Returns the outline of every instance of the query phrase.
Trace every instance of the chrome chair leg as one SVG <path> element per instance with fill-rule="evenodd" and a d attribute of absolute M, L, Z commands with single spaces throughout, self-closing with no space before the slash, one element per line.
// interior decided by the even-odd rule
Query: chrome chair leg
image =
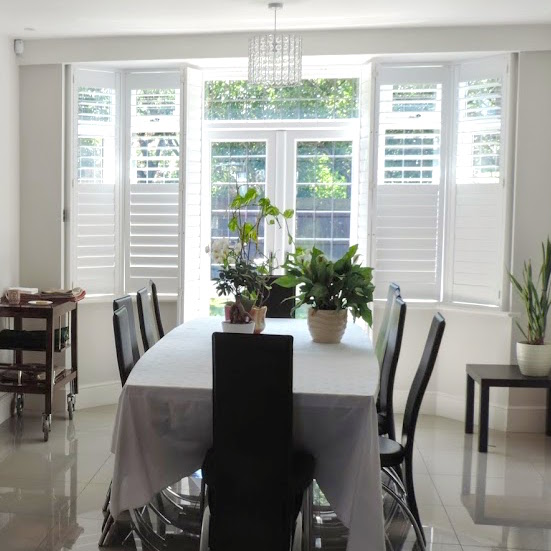
<path fill-rule="evenodd" d="M 210 509 L 207 503 L 204 510 L 201 530 L 200 543 L 200 547 L 199 551 L 209 551 L 209 539 L 210 517 Z"/>
<path fill-rule="evenodd" d="M 384 490 L 392 497 L 406 515 L 408 518 L 414 529 L 419 547 L 420 547 L 421 551 L 426 551 L 425 538 L 422 529 L 419 525 L 415 517 L 402 497 L 387 485 L 383 483 L 382 486 Z"/>
<path fill-rule="evenodd" d="M 303 499 L 302 516 L 303 533 L 302 544 L 302 549 L 305 551 L 310 551 L 312 548 L 312 529 L 313 507 L 313 481 L 305 491 Z"/>
<path fill-rule="evenodd" d="M 401 491 L 404 496 L 407 495 L 407 492 L 403 482 L 394 469 L 386 467 L 383 467 L 382 470 L 385 474 L 387 474 Z"/>
<path fill-rule="evenodd" d="M 110 501 L 112 488 L 112 482 L 111 482 L 108 489 L 102 510 L 105 513 L 107 513 L 109 508 Z"/>

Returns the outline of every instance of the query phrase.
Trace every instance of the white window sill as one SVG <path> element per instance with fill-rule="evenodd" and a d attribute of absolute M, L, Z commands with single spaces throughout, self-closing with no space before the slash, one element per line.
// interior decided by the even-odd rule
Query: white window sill
<path fill-rule="evenodd" d="M 83 300 L 79 301 L 79 305 L 104 304 L 112 304 L 113 300 L 115 299 L 115 295 L 106 295 L 102 296 L 86 296 Z M 165 296 L 161 295 L 158 297 L 160 303 L 175 303 L 177 300 L 177 295 L 169 296 Z M 134 297 L 136 293 L 128 293 Z M 119 296 L 125 296 L 123 295 L 116 295 Z"/>

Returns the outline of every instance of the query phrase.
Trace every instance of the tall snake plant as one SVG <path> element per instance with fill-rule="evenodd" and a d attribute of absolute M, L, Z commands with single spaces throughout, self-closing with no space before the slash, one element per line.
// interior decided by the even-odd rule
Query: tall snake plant
<path fill-rule="evenodd" d="M 523 279 L 522 283 L 518 281 L 512 273 L 509 273 L 510 280 L 517 291 L 524 304 L 527 315 L 527 330 L 525 331 L 518 321 L 516 322 L 525 339 L 527 344 L 538 345 L 544 344 L 548 312 L 551 305 L 550 298 L 551 258 L 551 241 L 547 237 L 547 242 L 542 243 L 542 264 L 536 282 L 534 279 L 531 260 L 525 261 L 523 271 Z"/>

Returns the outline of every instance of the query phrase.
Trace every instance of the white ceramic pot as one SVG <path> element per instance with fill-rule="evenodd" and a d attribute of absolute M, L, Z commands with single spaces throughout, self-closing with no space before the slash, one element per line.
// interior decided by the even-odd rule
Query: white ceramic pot
<path fill-rule="evenodd" d="M 314 342 L 321 343 L 339 343 L 346 329 L 348 310 L 317 310 L 311 307 L 308 311 L 308 327 L 311 335 Z"/>
<path fill-rule="evenodd" d="M 255 322 L 243 323 L 237 323 L 233 324 L 228 321 L 223 321 L 222 324 L 223 332 L 228 333 L 253 334 L 255 329 Z"/>
<path fill-rule="evenodd" d="M 548 376 L 551 368 L 551 344 L 535 345 L 517 342 L 516 349 L 517 359 L 521 373 L 526 376 L 543 377 Z"/>

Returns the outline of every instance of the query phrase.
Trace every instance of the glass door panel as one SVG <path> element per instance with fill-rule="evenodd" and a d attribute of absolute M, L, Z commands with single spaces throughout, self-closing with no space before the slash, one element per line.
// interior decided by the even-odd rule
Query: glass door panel
<path fill-rule="evenodd" d="M 298 247 L 309 248 L 316 247 L 324 251 L 329 258 L 334 260 L 343 255 L 350 245 L 350 238 L 352 203 L 352 174 L 353 142 L 349 140 L 329 141 L 296 141 L 295 150 L 296 160 L 295 183 L 296 202 L 295 233 L 295 242 Z"/>

